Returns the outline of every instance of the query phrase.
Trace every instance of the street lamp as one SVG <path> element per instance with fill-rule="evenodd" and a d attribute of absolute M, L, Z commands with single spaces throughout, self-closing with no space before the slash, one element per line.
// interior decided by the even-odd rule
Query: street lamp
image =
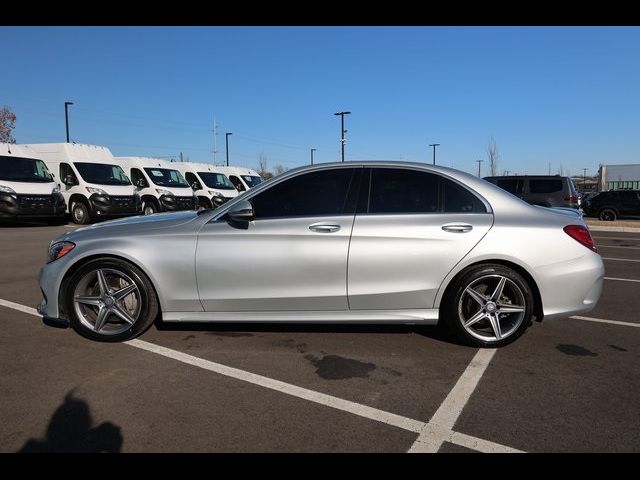
<path fill-rule="evenodd" d="M 226 132 L 225 134 L 225 138 L 226 156 L 226 166 L 229 166 L 229 154 L 228 139 L 231 134 L 232 136 L 232 133 L 230 132 Z"/>
<path fill-rule="evenodd" d="M 66 135 L 66 143 L 69 143 L 69 131 L 68 112 L 68 107 L 69 105 L 73 105 L 73 102 L 64 102 L 65 112 Z"/>
<path fill-rule="evenodd" d="M 481 177 L 481 163 L 485 160 L 480 159 L 475 161 L 478 162 L 478 177 Z"/>
<path fill-rule="evenodd" d="M 344 111 L 342 112 L 338 112 L 333 114 L 337 116 L 341 116 L 341 157 L 343 163 L 344 161 L 345 136 L 346 131 L 344 128 L 344 115 L 352 114 L 350 113 L 352 112 Z"/>
<path fill-rule="evenodd" d="M 433 143 L 435 144 L 430 144 L 429 146 L 433 147 L 433 165 L 437 164 L 436 163 L 435 159 L 436 151 L 436 147 L 440 145 L 441 144 Z"/>
<path fill-rule="evenodd" d="M 314 156 L 314 152 L 318 150 L 314 148 L 312 148 L 310 149 L 311 159 L 311 165 L 313 165 Z"/>

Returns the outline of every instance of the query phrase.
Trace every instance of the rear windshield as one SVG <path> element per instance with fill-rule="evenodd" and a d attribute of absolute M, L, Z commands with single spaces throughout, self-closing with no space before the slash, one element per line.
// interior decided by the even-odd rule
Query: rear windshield
<path fill-rule="evenodd" d="M 121 167 L 117 165 L 93 163 L 74 162 L 74 164 L 84 181 L 91 183 L 105 185 L 132 185 L 129 179 L 125 174 Z"/>
<path fill-rule="evenodd" d="M 563 189 L 562 180 L 558 178 L 559 179 L 530 179 L 529 189 L 531 194 L 542 193 L 552 193 L 564 190 Z"/>
<path fill-rule="evenodd" d="M 52 182 L 53 180 L 44 162 L 38 159 L 25 158 L 19 157 L 0 156 L 0 180 L 20 182 L 28 182 L 45 183 Z"/>
<path fill-rule="evenodd" d="M 261 177 L 257 176 L 245 175 L 241 175 L 242 178 L 249 187 L 250 188 L 252 188 L 256 186 L 262 182 L 262 181 Z"/>
<path fill-rule="evenodd" d="M 160 186 L 182 188 L 188 188 L 189 185 L 181 174 L 177 170 L 161 168 L 144 168 L 145 171 L 154 184 Z"/>
<path fill-rule="evenodd" d="M 202 180 L 208 187 L 217 189 L 228 190 L 235 190 L 235 187 L 227 177 L 226 175 L 220 173 L 208 172 L 198 172 L 198 174 Z"/>

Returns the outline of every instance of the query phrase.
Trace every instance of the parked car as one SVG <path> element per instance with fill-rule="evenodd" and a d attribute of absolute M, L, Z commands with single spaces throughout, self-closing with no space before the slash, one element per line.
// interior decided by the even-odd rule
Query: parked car
<path fill-rule="evenodd" d="M 578 209 L 580 206 L 580 197 L 571 178 L 557 175 L 553 176 L 531 176 L 526 175 L 522 176 L 495 176 L 485 177 L 484 179 L 517 196 L 522 199 L 531 204 L 547 207 L 565 207 Z"/>
<path fill-rule="evenodd" d="M 173 163 L 160 159 L 144 157 L 116 157 L 116 159 L 130 177 L 141 202 L 141 211 L 145 216 L 159 212 L 169 211 L 192 210 L 197 208 L 198 200 L 190 186 L 179 171 L 175 168 Z"/>
<path fill-rule="evenodd" d="M 238 192 L 227 176 L 223 172 L 221 167 L 203 163 L 183 162 L 174 164 L 183 174 L 188 182 L 191 186 L 198 200 L 198 208 L 203 209 L 210 209 L 215 208 L 236 197 Z"/>
<path fill-rule="evenodd" d="M 140 201 L 131 182 L 108 148 L 102 146 L 68 143 L 53 143 L 49 144 L 34 144 L 26 145 L 38 159 L 43 160 L 56 179 L 74 223 L 87 225 L 92 219 L 134 215 L 139 213 Z"/>
<path fill-rule="evenodd" d="M 42 219 L 54 224 L 65 222 L 66 206 L 64 199 L 44 162 L 36 158 L 33 153 L 28 147 L 12 144 L 0 143 L 0 219 L 12 219 L 35 218 Z"/>
<path fill-rule="evenodd" d="M 584 206 L 585 213 L 589 216 L 593 216 L 605 221 L 612 221 L 621 218 L 640 218 L 640 190 L 620 190 L 614 191 L 601 192 L 587 201 Z"/>
<path fill-rule="evenodd" d="M 465 342 L 480 346 L 501 346 L 520 336 L 533 319 L 553 319 L 592 310 L 601 295 L 604 268 L 582 216 L 532 206 L 490 183 L 451 168 L 399 162 L 346 162 L 309 166 L 291 170 L 269 180 L 213 210 L 189 211 L 118 220 L 64 234 L 50 243 L 48 263 L 41 269 L 39 281 L 44 297 L 38 309 L 47 325 L 72 326 L 79 334 L 98 341 L 122 341 L 141 335 L 160 314 L 163 321 L 387 323 L 432 324 L 442 322 Z"/>
<path fill-rule="evenodd" d="M 230 180 L 239 192 L 244 192 L 259 185 L 262 181 L 262 179 L 256 171 L 252 169 L 244 167 L 221 167 L 221 171 L 227 175 Z"/>

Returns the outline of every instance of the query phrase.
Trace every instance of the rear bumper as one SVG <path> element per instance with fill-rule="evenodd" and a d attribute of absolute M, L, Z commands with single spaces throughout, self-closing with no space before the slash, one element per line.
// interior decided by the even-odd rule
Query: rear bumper
<path fill-rule="evenodd" d="M 48 218 L 63 217 L 66 212 L 66 205 L 61 194 L 41 195 L 33 195 L 11 194 L 2 192 L 0 195 L 0 218 Z"/>

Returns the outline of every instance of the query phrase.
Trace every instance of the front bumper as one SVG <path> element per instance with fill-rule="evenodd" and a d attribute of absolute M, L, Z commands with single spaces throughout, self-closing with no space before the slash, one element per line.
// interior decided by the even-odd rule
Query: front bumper
<path fill-rule="evenodd" d="M 132 215 L 137 215 L 140 211 L 141 204 L 138 196 L 110 196 L 94 194 L 89 197 L 92 217 L 121 216 Z"/>
<path fill-rule="evenodd" d="M 66 212 L 66 205 L 61 194 L 57 193 L 48 195 L 12 194 L 11 193 L 0 193 L 0 218 L 25 218 L 46 217 L 51 218 L 64 216 Z"/>
<path fill-rule="evenodd" d="M 163 211 L 172 211 L 195 210 L 197 206 L 197 199 L 193 195 L 189 196 L 178 196 L 162 195 L 160 198 L 160 204 Z"/>

